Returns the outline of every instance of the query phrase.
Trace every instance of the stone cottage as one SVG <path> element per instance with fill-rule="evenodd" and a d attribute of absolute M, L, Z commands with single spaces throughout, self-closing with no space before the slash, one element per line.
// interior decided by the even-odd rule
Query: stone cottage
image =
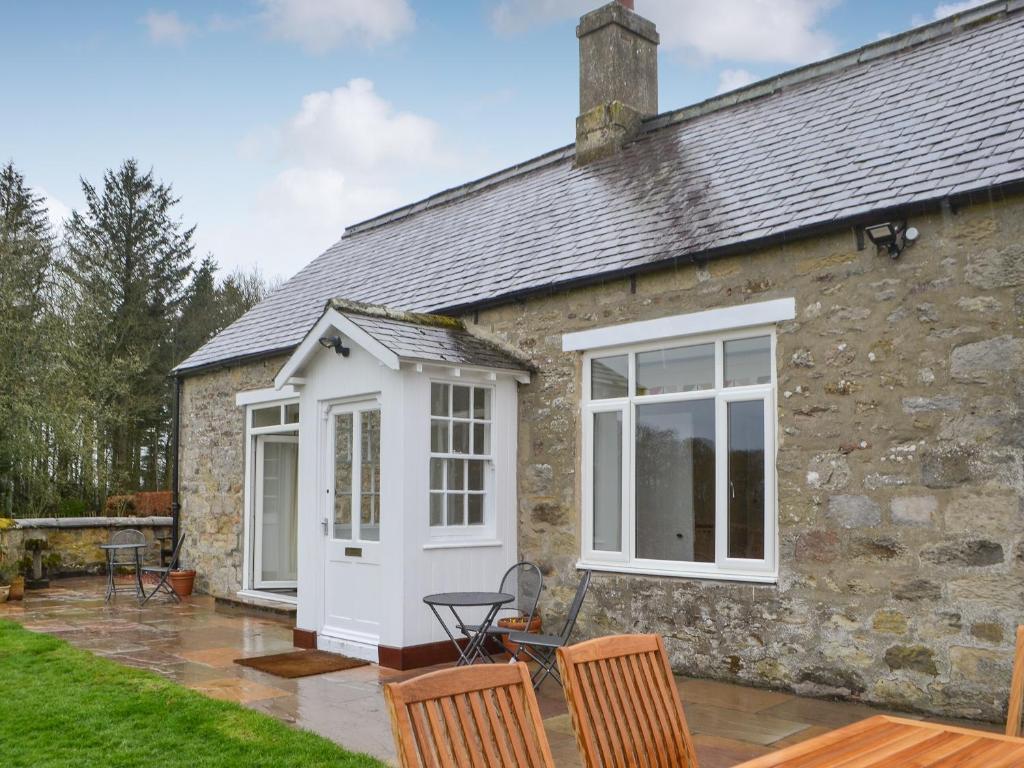
<path fill-rule="evenodd" d="M 1007 696 L 1013 629 L 1024 617 L 1024 5 L 1014 0 L 984 6 L 680 110 L 658 113 L 656 28 L 622 1 L 585 15 L 579 23 L 580 111 L 574 144 L 350 228 L 290 281 L 180 365 L 180 525 L 202 589 L 217 595 L 272 598 L 298 603 L 296 640 L 406 668 L 438 658 L 444 637 L 419 598 L 431 591 L 491 587 L 516 558 L 538 561 L 546 576 L 543 616 L 557 623 L 584 567 L 595 572 L 578 637 L 616 632 L 659 632 L 679 672 L 958 716 L 998 718 Z"/>

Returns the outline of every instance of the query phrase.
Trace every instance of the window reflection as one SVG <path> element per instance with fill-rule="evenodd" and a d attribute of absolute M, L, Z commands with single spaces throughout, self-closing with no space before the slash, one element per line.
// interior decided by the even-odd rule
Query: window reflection
<path fill-rule="evenodd" d="M 636 557 L 646 559 L 701 562 L 713 562 L 715 558 L 715 413 L 714 400 L 703 400 L 636 406 Z"/>
<path fill-rule="evenodd" d="M 771 344 L 769 336 L 729 341 L 724 343 L 724 385 L 730 387 L 771 383 Z"/>
<path fill-rule="evenodd" d="M 591 399 L 605 399 L 628 396 L 628 355 L 617 356 L 594 359 L 591 363 Z"/>
<path fill-rule="evenodd" d="M 593 549 L 600 551 L 621 551 L 622 463 L 622 412 L 615 411 L 594 413 L 593 434 Z"/>
<path fill-rule="evenodd" d="M 764 404 L 762 400 L 728 403 L 728 517 L 729 523 L 728 556 L 732 558 L 764 559 L 765 484 L 764 459 L 765 436 L 764 431 Z"/>
<path fill-rule="evenodd" d="M 715 352 L 714 343 L 665 349 L 637 353 L 636 360 L 637 395 L 653 395 L 709 389 L 714 388 L 714 374 Z"/>

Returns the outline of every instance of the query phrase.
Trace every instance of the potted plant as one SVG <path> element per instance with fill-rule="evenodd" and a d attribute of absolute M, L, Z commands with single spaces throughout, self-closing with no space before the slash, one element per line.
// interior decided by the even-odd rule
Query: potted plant
<path fill-rule="evenodd" d="M 9 574 L 9 570 L 4 566 L 0 566 L 0 603 L 3 603 L 7 601 L 9 596 L 11 579 Z"/>
<path fill-rule="evenodd" d="M 512 631 L 524 631 L 532 633 L 539 633 L 542 627 L 541 617 L 535 614 L 529 622 L 527 622 L 529 616 L 523 615 L 501 618 L 497 623 L 498 627 Z M 501 636 L 503 644 L 508 653 L 514 655 L 518 649 L 518 643 L 510 642 L 508 633 Z"/>
<path fill-rule="evenodd" d="M 27 568 L 26 559 L 23 558 L 16 562 L 11 574 L 9 600 L 15 601 L 19 601 L 24 598 L 25 584 L 25 575 Z"/>
<path fill-rule="evenodd" d="M 167 578 L 171 587 L 179 597 L 186 597 L 192 594 L 193 590 L 196 573 L 194 569 L 184 568 L 179 560 L 177 567 L 172 567 Z"/>

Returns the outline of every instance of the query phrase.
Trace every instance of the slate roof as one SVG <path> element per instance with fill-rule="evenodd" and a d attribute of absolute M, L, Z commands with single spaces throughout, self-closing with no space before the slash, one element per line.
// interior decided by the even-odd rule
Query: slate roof
<path fill-rule="evenodd" d="M 335 309 L 402 359 L 428 362 L 432 361 L 507 370 L 529 370 L 528 364 L 496 344 L 469 333 L 460 319 L 430 314 L 403 312 L 337 299 L 329 302 L 328 306 Z"/>
<path fill-rule="evenodd" d="M 179 365 L 178 372 L 293 348 L 313 324 L 328 298 L 336 296 L 409 310 L 452 312 L 574 283 L 600 279 L 746 247 L 867 218 L 872 211 L 916 205 L 1024 181 L 1024 0 L 1010 0 L 989 5 L 686 109 L 652 118 L 638 138 L 612 158 L 575 169 L 571 146 L 348 229 L 341 239 L 273 294 Z"/>

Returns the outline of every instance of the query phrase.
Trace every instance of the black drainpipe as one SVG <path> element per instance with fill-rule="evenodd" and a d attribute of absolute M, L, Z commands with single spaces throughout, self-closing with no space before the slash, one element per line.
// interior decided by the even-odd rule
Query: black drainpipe
<path fill-rule="evenodd" d="M 180 405 L 182 381 L 181 376 L 174 376 L 174 391 L 172 425 L 171 475 L 172 511 L 172 546 L 176 546 L 180 533 L 179 460 Z M 168 564 L 172 568 L 177 566 L 176 561 Z"/>

